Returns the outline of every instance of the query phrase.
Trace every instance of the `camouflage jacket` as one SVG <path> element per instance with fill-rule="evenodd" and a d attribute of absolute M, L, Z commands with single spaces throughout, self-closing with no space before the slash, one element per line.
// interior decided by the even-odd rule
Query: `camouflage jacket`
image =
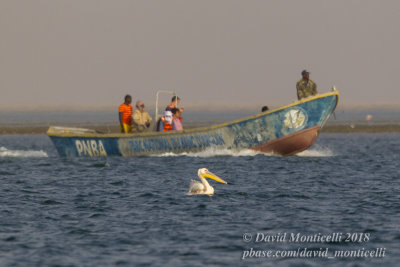
<path fill-rule="evenodd" d="M 308 82 L 307 82 L 302 79 L 301 80 L 297 82 L 296 86 L 297 90 L 297 95 L 299 100 L 310 96 L 318 94 L 317 93 L 317 86 L 313 81 L 309 79 Z"/>

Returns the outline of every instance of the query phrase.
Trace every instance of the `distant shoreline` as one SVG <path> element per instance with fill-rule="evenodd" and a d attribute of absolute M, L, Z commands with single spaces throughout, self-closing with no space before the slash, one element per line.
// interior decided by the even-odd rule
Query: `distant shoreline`
<path fill-rule="evenodd" d="M 376 125 L 369 125 L 347 124 L 345 125 L 327 125 L 322 129 L 321 133 L 400 133 L 400 125 L 396 124 Z M 46 134 L 49 127 L 47 126 L 6 126 L 4 127 L 0 127 L 0 135 L 17 134 Z M 98 126 L 88 126 L 83 128 L 94 129 L 102 133 L 119 133 L 119 127 L 115 125 L 102 125 Z M 203 125 L 192 125 L 186 128 L 193 128 L 197 126 L 205 126 Z M 70 128 L 74 126 L 69 125 Z M 81 125 L 76 127 L 82 127 Z"/>

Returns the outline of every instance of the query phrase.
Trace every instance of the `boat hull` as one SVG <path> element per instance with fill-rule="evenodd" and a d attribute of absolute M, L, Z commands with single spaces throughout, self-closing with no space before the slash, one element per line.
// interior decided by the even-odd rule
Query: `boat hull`
<path fill-rule="evenodd" d="M 319 125 L 285 136 L 265 143 L 252 148 L 253 150 L 285 156 L 290 156 L 305 150 L 311 146 L 314 142 L 319 134 L 320 127 Z"/>
<path fill-rule="evenodd" d="M 197 152 L 210 148 L 240 150 L 249 149 L 286 156 L 292 155 L 306 149 L 312 145 L 317 137 L 319 132 L 337 105 L 339 93 L 336 91 L 297 101 L 290 105 L 231 122 L 218 125 L 181 131 L 163 132 L 153 132 L 137 134 L 100 134 L 93 132 L 79 132 L 60 127 L 50 127 L 48 134 L 52 140 L 60 156 L 74 157 L 87 156 L 91 157 L 100 156 L 142 156 L 172 152 L 172 153 Z"/>

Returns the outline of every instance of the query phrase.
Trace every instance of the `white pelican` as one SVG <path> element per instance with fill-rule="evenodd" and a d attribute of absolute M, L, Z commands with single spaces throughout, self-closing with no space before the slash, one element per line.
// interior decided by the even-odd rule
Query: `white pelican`
<path fill-rule="evenodd" d="M 221 183 L 227 184 L 227 182 L 222 179 L 214 174 L 210 172 L 206 168 L 202 168 L 198 170 L 198 177 L 200 178 L 201 182 L 194 180 L 191 181 L 190 187 L 188 192 L 187 195 L 195 195 L 200 194 L 213 195 L 214 193 L 214 189 L 213 187 L 209 185 L 205 178 L 210 178 Z"/>

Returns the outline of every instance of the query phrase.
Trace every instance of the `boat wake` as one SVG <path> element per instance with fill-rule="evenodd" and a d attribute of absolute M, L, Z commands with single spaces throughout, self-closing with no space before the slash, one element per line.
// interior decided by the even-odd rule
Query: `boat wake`
<path fill-rule="evenodd" d="M 153 155 L 156 157 L 170 157 L 179 156 L 196 157 L 205 158 L 212 157 L 225 156 L 242 157 L 246 157 L 260 155 L 258 154 L 265 155 L 270 155 L 264 153 L 248 149 L 239 151 L 236 151 L 228 149 L 209 148 L 205 150 L 200 152 L 192 152 L 176 153 L 172 153 L 170 152 L 157 155 Z"/>
<path fill-rule="evenodd" d="M 41 150 L 40 151 L 30 150 L 10 150 L 4 147 L 0 147 L 0 158 L 11 157 L 19 158 L 42 157 L 48 157 L 47 153 Z"/>
<path fill-rule="evenodd" d="M 296 155 L 296 156 L 301 157 L 331 157 L 335 156 L 334 152 L 328 148 L 321 147 L 317 147 L 315 148 L 306 150 L 297 154 Z"/>

